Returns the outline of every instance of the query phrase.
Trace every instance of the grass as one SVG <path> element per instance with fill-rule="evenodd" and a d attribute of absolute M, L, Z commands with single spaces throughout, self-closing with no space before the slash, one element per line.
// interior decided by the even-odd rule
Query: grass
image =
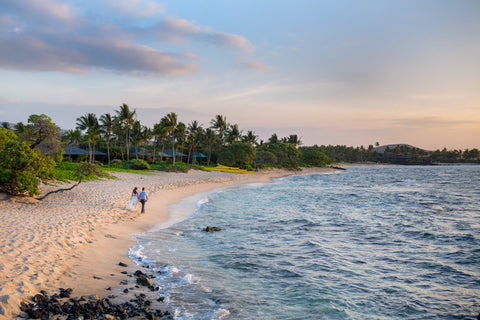
<path fill-rule="evenodd" d="M 157 161 L 156 163 L 150 165 L 152 170 L 143 170 L 126 168 L 121 164 L 117 163 L 108 165 L 97 166 L 106 174 L 103 177 L 113 178 L 106 172 L 120 172 L 140 174 L 148 174 L 154 171 L 177 172 L 187 172 L 191 169 L 200 170 L 204 170 L 202 165 L 197 165 L 187 164 L 183 162 L 176 162 L 175 167 L 170 163 L 165 161 L 161 162 Z M 76 170 L 82 164 L 77 162 L 70 162 L 66 161 L 64 162 L 58 162 L 52 172 L 52 179 L 64 182 L 76 181 L 75 174 Z M 84 179 L 85 181 L 98 179 L 98 177 L 91 176 Z"/>
<path fill-rule="evenodd" d="M 67 183 L 73 181 L 77 181 L 75 174 L 78 168 L 80 167 L 81 163 L 69 162 L 58 162 L 52 171 L 52 179 L 63 182 Z M 106 172 L 102 170 L 102 174 L 100 177 L 93 175 L 84 177 L 82 181 L 89 181 L 96 180 L 102 178 L 114 178 Z M 99 168 L 103 169 L 102 167 Z"/>

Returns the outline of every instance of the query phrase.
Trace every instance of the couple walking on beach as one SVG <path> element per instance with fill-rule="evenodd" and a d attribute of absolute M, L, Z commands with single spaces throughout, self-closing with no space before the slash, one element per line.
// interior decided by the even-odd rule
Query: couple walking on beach
<path fill-rule="evenodd" d="M 135 187 L 132 192 L 131 199 L 127 206 L 130 210 L 136 210 L 137 203 L 140 201 L 142 205 L 141 212 L 142 213 L 146 212 L 145 211 L 145 204 L 148 200 L 148 196 L 146 192 L 144 187 L 142 187 L 142 191 L 138 194 L 138 189 L 139 188 Z"/>

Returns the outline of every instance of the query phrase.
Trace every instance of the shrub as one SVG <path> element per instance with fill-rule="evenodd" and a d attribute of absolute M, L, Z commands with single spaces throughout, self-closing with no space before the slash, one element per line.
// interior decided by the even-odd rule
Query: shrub
<path fill-rule="evenodd" d="M 53 160 L 45 156 L 39 151 L 35 149 L 31 149 L 25 142 L 20 142 L 15 134 L 8 132 L 9 130 L 1 128 L 0 131 L 0 190 L 13 195 L 27 194 L 31 196 L 39 194 L 38 184 L 40 178 L 45 178 L 49 176 L 55 164 Z"/>
<path fill-rule="evenodd" d="M 151 168 L 149 164 L 145 161 L 140 159 L 132 159 L 125 163 L 124 167 L 128 169 L 139 170 L 151 170 Z"/>

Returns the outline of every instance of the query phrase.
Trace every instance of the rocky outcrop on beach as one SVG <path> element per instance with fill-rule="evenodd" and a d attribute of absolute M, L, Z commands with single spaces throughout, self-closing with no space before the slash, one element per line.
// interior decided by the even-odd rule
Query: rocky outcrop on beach
<path fill-rule="evenodd" d="M 86 297 L 62 299 L 59 294 L 49 296 L 43 291 L 32 298 L 32 302 L 27 304 L 22 302 L 20 308 L 23 313 L 23 317 L 29 319 L 52 319 L 53 316 L 61 316 L 68 320 L 73 319 L 130 319 L 134 318 L 149 319 L 172 319 L 170 313 L 167 311 L 156 310 L 152 309 L 152 301 L 146 299 L 144 294 L 139 295 L 127 302 L 117 304 L 113 303 L 107 298 L 100 298 L 95 295 Z"/>
<path fill-rule="evenodd" d="M 95 295 L 76 297 L 71 297 L 73 289 L 69 289 L 60 288 L 58 293 L 49 296 L 45 291 L 42 291 L 31 298 L 29 303 L 22 302 L 20 306 L 21 313 L 19 317 L 29 319 L 51 319 L 53 318 L 71 320 L 69 319 L 97 319 L 101 320 L 134 319 L 172 319 L 170 312 L 158 308 L 158 304 L 163 303 L 164 297 L 158 297 L 154 300 L 146 294 L 141 292 L 143 286 L 152 291 L 158 291 L 159 287 L 154 287 L 152 277 L 141 271 L 137 270 L 132 276 L 134 276 L 137 284 L 135 293 L 126 301 L 120 302 L 115 302 L 116 296 L 112 295 L 105 298 L 101 298 Z M 123 292 L 127 294 L 131 291 L 126 289 Z"/>

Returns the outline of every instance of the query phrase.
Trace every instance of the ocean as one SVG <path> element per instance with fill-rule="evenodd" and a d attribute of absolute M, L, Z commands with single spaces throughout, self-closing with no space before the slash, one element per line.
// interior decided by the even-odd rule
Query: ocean
<path fill-rule="evenodd" d="M 154 273 L 166 306 L 173 310 L 174 319 L 460 319 L 475 319 L 480 311 L 480 166 L 468 165 L 448 166 L 353 166 L 335 173 L 294 175 L 276 179 L 270 183 L 239 185 L 192 196 L 170 207 L 173 225 L 162 224 L 136 237 L 139 243 L 129 251 L 131 258 Z M 222 231 L 208 233 L 204 231 L 206 226 L 218 226 Z"/>

